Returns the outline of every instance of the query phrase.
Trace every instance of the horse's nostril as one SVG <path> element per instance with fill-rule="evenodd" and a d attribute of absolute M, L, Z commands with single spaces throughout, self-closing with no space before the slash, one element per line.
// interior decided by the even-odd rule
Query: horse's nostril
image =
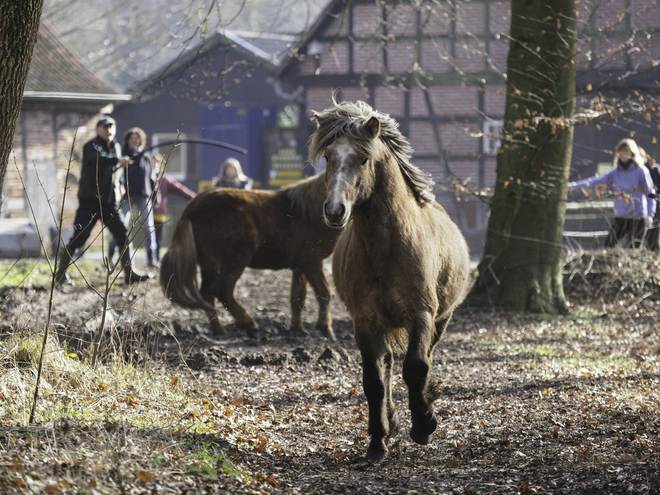
<path fill-rule="evenodd" d="M 339 204 L 336 208 L 332 208 L 327 202 L 323 205 L 325 216 L 331 218 L 343 218 L 346 212 L 346 208 L 344 204 Z"/>

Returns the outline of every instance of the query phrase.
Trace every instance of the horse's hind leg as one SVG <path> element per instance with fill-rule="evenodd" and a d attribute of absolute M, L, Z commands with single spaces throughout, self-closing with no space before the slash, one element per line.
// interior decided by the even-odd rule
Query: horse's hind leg
<path fill-rule="evenodd" d="M 319 313 L 316 327 L 325 334 L 332 341 L 336 340 L 332 327 L 332 321 L 330 311 L 330 303 L 331 297 L 330 286 L 323 268 L 323 260 L 316 265 L 307 267 L 306 274 L 307 279 L 314 290 L 319 308 Z"/>
<path fill-rule="evenodd" d="M 292 278 L 290 302 L 291 304 L 291 332 L 304 334 L 302 323 L 302 311 L 304 307 L 307 293 L 307 279 L 302 269 L 298 268 L 293 270 Z"/>
<path fill-rule="evenodd" d="M 389 422 L 390 411 L 388 406 L 391 384 L 387 382 L 390 378 L 386 370 L 386 359 L 392 359 L 392 351 L 380 332 L 373 332 L 369 330 L 365 330 L 356 324 L 356 338 L 363 360 L 363 386 L 369 408 L 369 424 L 368 429 L 371 439 L 366 455 L 367 459 L 373 462 L 378 462 L 385 458 L 388 450 L 385 442 L 390 433 Z"/>
<path fill-rule="evenodd" d="M 445 331 L 452 316 L 453 310 L 452 313 L 440 319 L 435 322 L 435 330 L 429 351 L 429 355 L 431 356 L 434 350 L 436 345 L 441 338 Z"/>
<path fill-rule="evenodd" d="M 223 269 L 213 285 L 213 292 L 218 299 L 230 313 L 235 320 L 238 327 L 247 330 L 248 336 L 255 338 L 259 338 L 259 330 L 253 318 L 248 311 L 239 304 L 234 297 L 234 293 L 235 285 L 245 269 L 245 265 L 232 264 L 231 266 L 223 265 Z"/>
<path fill-rule="evenodd" d="M 202 270 L 202 281 L 200 289 L 200 293 L 205 301 L 207 301 L 211 306 L 215 307 L 215 297 L 212 292 L 212 286 L 217 274 L 216 272 L 206 271 Z M 220 321 L 218 313 L 215 311 L 205 311 L 206 314 L 209 320 L 209 327 L 213 335 L 221 335 L 226 334 L 226 330 Z"/>
<path fill-rule="evenodd" d="M 419 444 L 425 445 L 429 443 L 431 435 L 437 427 L 437 422 L 430 399 L 429 388 L 429 375 L 432 364 L 431 352 L 435 332 L 434 323 L 429 313 L 424 313 L 415 317 L 409 339 L 409 345 L 403 365 L 403 377 L 409 389 L 409 403 L 412 419 L 412 426 L 410 434 L 412 440 Z"/>

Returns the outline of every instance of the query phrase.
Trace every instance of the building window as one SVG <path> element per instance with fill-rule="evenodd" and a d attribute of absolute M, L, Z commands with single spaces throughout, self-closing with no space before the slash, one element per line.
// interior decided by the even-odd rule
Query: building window
<path fill-rule="evenodd" d="M 187 173 L 187 143 L 182 141 L 186 139 L 186 134 L 170 133 L 156 133 L 152 135 L 152 145 L 160 145 L 152 151 L 162 154 L 166 163 L 166 172 L 172 176 L 175 180 L 185 180 Z"/>
<path fill-rule="evenodd" d="M 503 120 L 499 119 L 493 119 L 491 120 L 487 120 L 483 122 L 483 135 L 482 142 L 483 154 L 490 155 L 496 154 L 501 145 L 501 133 L 503 125 Z"/>

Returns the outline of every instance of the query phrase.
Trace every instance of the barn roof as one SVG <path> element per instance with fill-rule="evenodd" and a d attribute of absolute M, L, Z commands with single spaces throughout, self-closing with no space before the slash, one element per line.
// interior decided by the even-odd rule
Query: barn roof
<path fill-rule="evenodd" d="M 76 100 L 117 102 L 130 99 L 130 95 L 122 94 L 120 90 L 100 79 L 88 69 L 76 54 L 59 39 L 47 21 L 42 19 L 40 25 L 26 84 L 24 95 L 24 99 Z"/>
<path fill-rule="evenodd" d="M 178 82 L 185 81 L 189 94 L 204 93 L 206 87 L 197 87 L 210 77 L 219 77 L 221 73 L 215 73 L 212 64 L 214 59 L 224 61 L 224 56 L 229 53 L 233 53 L 233 60 L 244 59 L 237 65 L 245 69 L 263 68 L 270 72 L 280 65 L 289 52 L 290 47 L 295 41 L 296 37 L 290 34 L 243 31 L 232 31 L 219 28 L 214 34 L 158 69 L 144 79 L 136 83 L 130 90 L 137 98 L 145 99 Z"/>
<path fill-rule="evenodd" d="M 306 48 L 309 42 L 313 40 L 318 32 L 323 30 L 329 24 L 342 15 L 346 7 L 347 0 L 331 0 L 322 10 L 309 28 L 297 36 L 295 41 L 291 46 L 301 54 L 306 52 Z M 282 63 L 275 69 L 276 76 L 286 72 L 287 68 L 292 64 L 296 57 L 288 57 L 283 59 Z"/>

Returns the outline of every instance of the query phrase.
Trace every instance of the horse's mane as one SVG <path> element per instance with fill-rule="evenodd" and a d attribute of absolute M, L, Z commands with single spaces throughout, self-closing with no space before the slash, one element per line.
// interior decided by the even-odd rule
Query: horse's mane
<path fill-rule="evenodd" d="M 430 176 L 410 162 L 413 151 L 408 140 L 398 129 L 399 125 L 397 121 L 388 115 L 373 109 L 370 105 L 362 101 L 337 103 L 333 96 L 333 102 L 334 106 L 314 115 L 318 124 L 318 128 L 312 136 L 309 148 L 309 161 L 313 164 L 323 155 L 325 148 L 331 144 L 340 137 L 346 136 L 366 154 L 373 155 L 372 143 L 364 127 L 368 120 L 372 117 L 376 117 L 380 123 L 380 139 L 395 159 L 406 182 L 411 189 L 417 201 L 423 205 L 434 201 L 433 187 L 434 183 Z"/>
<path fill-rule="evenodd" d="M 282 190 L 289 198 L 293 208 L 300 208 L 304 217 L 312 221 L 322 220 L 322 204 L 325 199 L 325 176 L 321 174 L 303 180 L 292 185 L 284 187 Z"/>

